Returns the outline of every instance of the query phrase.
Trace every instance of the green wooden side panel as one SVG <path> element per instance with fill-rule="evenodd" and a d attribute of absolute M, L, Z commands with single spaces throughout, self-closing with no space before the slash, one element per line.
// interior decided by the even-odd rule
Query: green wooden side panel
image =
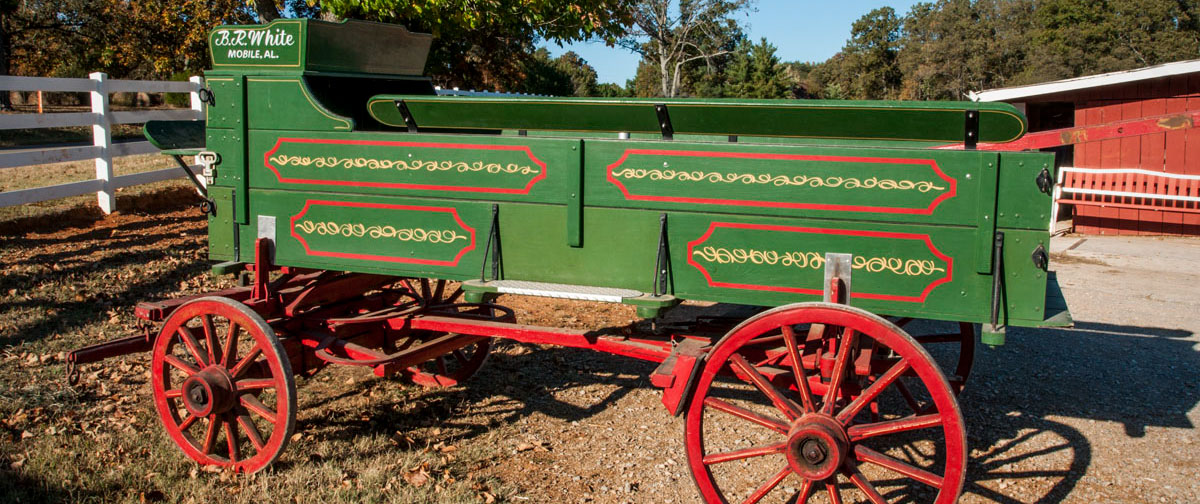
<path fill-rule="evenodd" d="M 402 99 L 420 128 L 586 131 L 657 133 L 661 132 L 656 105 L 665 105 L 674 131 L 678 134 L 763 136 L 772 137 L 956 142 L 963 141 L 966 110 L 980 111 L 980 142 L 1008 142 L 1020 138 L 1026 130 L 1025 118 L 1011 105 L 1000 103 L 952 102 L 867 102 L 800 100 L 669 100 L 538 98 L 494 98 L 484 97 L 379 95 L 371 98 L 368 104 L 372 117 L 383 124 L 396 127 L 407 126 L 395 102 Z"/>
<path fill-rule="evenodd" d="M 209 49 L 215 69 L 251 70 L 261 73 L 277 73 L 311 71 L 334 72 L 360 72 L 397 75 L 418 75 L 422 73 L 432 39 L 431 35 L 410 32 L 400 25 L 351 20 L 335 23 L 304 19 L 279 19 L 265 25 L 226 25 L 217 27 L 209 33 Z"/>
<path fill-rule="evenodd" d="M 214 213 L 209 215 L 208 229 L 209 243 L 209 258 L 218 261 L 232 261 L 237 260 L 236 247 L 236 223 L 234 217 L 234 188 L 227 187 L 211 186 L 208 190 L 208 197 L 213 200 L 215 209 Z"/>
<path fill-rule="evenodd" d="M 305 191 L 415 196 L 496 201 L 515 201 L 566 204 L 572 195 L 566 188 L 570 180 L 578 175 L 582 142 L 576 139 L 533 139 L 517 137 L 426 135 L 400 135 L 392 133 L 321 134 L 293 131 L 250 131 L 249 174 L 251 187 Z"/>
<path fill-rule="evenodd" d="M 1045 313 L 1048 273 L 1034 266 L 1031 257 L 1035 249 L 1040 245 L 1049 252 L 1049 238 L 1046 230 L 1021 230 L 1001 229 L 1005 234 L 1005 244 L 1003 265 L 1004 275 L 1004 293 L 1005 311 L 1001 320 L 1007 319 L 1010 324 L 1018 326 L 1040 326 L 1049 314 Z"/>
<path fill-rule="evenodd" d="M 231 129 L 245 127 L 245 100 L 244 77 L 240 75 L 219 74 L 212 72 L 207 72 L 205 84 L 211 91 L 215 101 L 207 106 L 207 127 Z"/>
<path fill-rule="evenodd" d="M 654 143 L 611 141 L 588 141 L 586 148 L 586 205 L 769 215 L 975 226 L 975 212 L 981 197 L 978 186 L 988 168 L 985 162 L 997 155 L 993 153 L 968 151 L 822 148 L 779 145 Z"/>
<path fill-rule="evenodd" d="M 334 114 L 323 107 L 315 100 L 307 85 L 298 77 L 251 76 L 246 78 L 247 86 L 247 101 L 255 106 L 248 108 L 248 121 L 250 129 L 278 129 L 324 131 L 349 131 L 355 129 L 352 119 Z"/>
<path fill-rule="evenodd" d="M 180 120 L 156 120 L 146 122 L 143 128 L 143 134 L 151 144 L 162 150 L 179 150 L 202 149 L 205 145 L 205 125 L 204 121 Z"/>

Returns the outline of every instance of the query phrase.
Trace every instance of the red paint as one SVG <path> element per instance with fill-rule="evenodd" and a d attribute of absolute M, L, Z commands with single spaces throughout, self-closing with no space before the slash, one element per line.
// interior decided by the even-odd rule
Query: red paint
<path fill-rule="evenodd" d="M 293 138 L 279 138 L 273 148 L 264 154 L 264 165 L 274 173 L 278 181 L 284 183 L 361 187 L 392 188 L 420 190 L 430 190 L 501 194 L 528 194 L 534 185 L 546 177 L 547 165 L 533 154 L 529 146 L 518 146 L 414 142 L 361 140 L 308 139 Z M 292 178 L 283 177 L 278 169 L 270 163 L 270 157 L 278 151 L 284 142 L 290 143 L 348 145 L 430 148 L 472 150 L 508 151 L 524 152 L 532 162 L 541 167 L 541 172 L 527 183 L 525 187 L 515 189 L 472 186 L 456 186 L 421 184 L 366 182 Z"/>
<path fill-rule="evenodd" d="M 627 200 L 723 205 L 846 211 L 901 214 L 930 215 L 939 204 L 956 195 L 957 180 L 946 175 L 933 159 L 913 159 L 800 155 L 765 153 L 755 153 L 700 151 L 685 151 L 638 149 L 627 149 L 619 160 L 607 166 L 607 180 L 618 188 Z M 613 176 L 613 171 L 628 160 L 630 155 L 637 155 L 770 160 L 887 164 L 920 165 L 927 166 L 940 178 L 949 184 L 950 188 L 935 199 L 925 208 L 906 208 L 808 203 L 665 196 L 643 195 L 631 194 L 626 186 Z"/>
<path fill-rule="evenodd" d="M 439 207 L 383 204 L 316 200 L 307 200 L 303 209 L 290 219 L 290 234 L 300 242 L 305 250 L 306 255 L 326 257 L 334 257 L 366 260 L 453 267 L 457 265 L 463 256 L 476 247 L 476 241 L 475 230 L 466 224 L 460 217 L 455 207 Z M 459 251 L 452 260 L 438 260 L 398 257 L 338 252 L 316 251 L 310 249 L 309 244 L 295 231 L 296 222 L 314 205 L 318 205 L 359 208 L 369 208 L 385 210 L 398 210 L 447 213 L 451 215 L 459 226 L 470 234 L 470 244 Z"/>
<path fill-rule="evenodd" d="M 934 281 L 927 285 L 919 296 L 902 296 L 883 294 L 876 294 L 857 291 L 851 293 L 851 298 L 923 303 L 928 295 L 935 287 L 953 281 L 953 258 L 943 254 L 936 248 L 927 234 L 920 234 L 802 227 L 719 222 L 712 222 L 704 234 L 697 239 L 688 243 L 687 254 L 687 262 L 701 272 L 710 287 L 795 293 L 811 295 L 823 295 L 823 289 L 814 289 L 725 282 L 715 281 L 708 270 L 693 259 L 693 253 L 695 246 L 706 242 L 718 227 L 744 229 L 829 235 L 858 236 L 892 239 L 921 240 L 932 254 L 946 263 L 946 275 L 942 278 Z"/>

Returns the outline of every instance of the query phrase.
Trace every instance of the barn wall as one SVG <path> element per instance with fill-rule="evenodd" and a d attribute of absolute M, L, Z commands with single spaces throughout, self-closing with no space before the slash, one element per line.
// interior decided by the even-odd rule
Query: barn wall
<path fill-rule="evenodd" d="M 1070 97 L 1076 106 L 1075 127 L 1100 125 L 1113 122 L 1180 112 L 1200 110 L 1200 74 L 1191 74 L 1104 87 L 1075 92 Z M 1075 146 L 1074 166 L 1088 168 L 1137 168 L 1170 173 L 1200 175 L 1200 127 L 1133 137 L 1080 143 Z M 1176 212 L 1079 206 L 1075 208 L 1075 227 L 1080 233 L 1129 235 L 1141 234 L 1200 235 L 1200 215 Z"/>

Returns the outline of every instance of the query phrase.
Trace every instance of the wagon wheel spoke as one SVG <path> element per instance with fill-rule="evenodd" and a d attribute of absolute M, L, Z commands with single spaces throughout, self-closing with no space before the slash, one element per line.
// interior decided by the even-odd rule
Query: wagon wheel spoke
<path fill-rule="evenodd" d="M 164 392 L 164 396 L 169 399 L 174 399 L 182 397 L 182 389 L 173 389 L 171 390 L 167 390 Z"/>
<path fill-rule="evenodd" d="M 759 502 L 785 479 L 787 475 L 791 474 L 791 468 L 785 465 L 785 467 L 776 473 L 773 477 L 762 484 L 743 501 L 744 504 L 755 504 Z"/>
<path fill-rule="evenodd" d="M 813 488 L 814 484 L 813 480 L 803 479 L 800 487 L 790 500 L 788 502 L 795 504 L 805 504 L 809 497 Z"/>
<path fill-rule="evenodd" d="M 826 414 L 832 414 L 834 406 L 838 398 L 841 386 L 842 386 L 850 360 L 851 351 L 858 338 L 858 332 L 849 328 L 845 328 L 841 338 L 838 353 L 835 359 L 829 386 L 828 391 L 825 396 L 821 411 Z"/>
<path fill-rule="evenodd" d="M 850 426 L 847 430 L 847 434 L 852 442 L 856 442 L 866 439 L 883 435 L 888 435 L 907 431 L 923 429 L 940 426 L 942 422 L 941 414 L 916 415 L 894 420 Z"/>
<path fill-rule="evenodd" d="M 435 285 L 434 291 L 432 295 L 432 299 L 440 303 L 444 293 L 445 285 L 446 284 L 445 280 L 438 280 Z"/>
<path fill-rule="evenodd" d="M 242 374 L 255 359 L 262 354 L 262 347 L 256 344 L 246 356 L 242 358 L 230 372 L 230 373 L 235 380 Z"/>
<path fill-rule="evenodd" d="M 735 354 L 730 357 L 730 362 L 740 375 L 750 382 L 765 395 L 769 398 L 773 405 L 783 413 L 790 421 L 802 415 L 801 408 L 785 396 L 739 354 Z"/>
<path fill-rule="evenodd" d="M 881 392 L 894 382 L 911 367 L 907 361 L 902 359 L 888 370 L 866 389 L 836 416 L 836 419 L 844 425 L 848 425 L 862 409 L 877 398 Z"/>
<path fill-rule="evenodd" d="M 235 386 L 238 392 L 245 392 L 255 390 L 259 390 L 276 387 L 275 379 L 269 378 L 264 378 L 262 379 L 248 379 L 235 382 Z"/>
<path fill-rule="evenodd" d="M 873 504 L 887 504 L 887 501 L 881 496 L 872 483 L 852 464 L 848 470 L 849 479 L 858 489 L 864 493 Z"/>
<path fill-rule="evenodd" d="M 199 372 L 199 369 L 188 364 L 174 355 L 164 355 L 164 361 L 189 375 L 191 375 Z"/>
<path fill-rule="evenodd" d="M 759 414 L 710 396 L 704 399 L 704 405 L 768 428 L 777 432 L 784 434 L 788 432 L 789 427 L 786 422 L 766 417 Z"/>
<path fill-rule="evenodd" d="M 236 358 L 237 350 L 237 339 L 239 331 L 239 327 L 236 322 L 230 321 L 226 337 L 226 343 L 222 353 L 223 355 L 222 365 L 228 369 L 232 367 Z"/>
<path fill-rule="evenodd" d="M 831 504 L 842 504 L 840 492 L 837 487 L 836 481 L 826 481 L 825 485 L 829 498 Z"/>
<path fill-rule="evenodd" d="M 916 467 L 860 444 L 855 447 L 855 455 L 858 461 L 869 463 L 885 468 L 936 488 L 940 488 L 944 481 L 942 477 L 920 468 Z"/>
<path fill-rule="evenodd" d="M 241 404 L 249 411 L 253 412 L 266 421 L 274 425 L 276 423 L 278 414 L 266 406 L 256 397 L 252 395 L 242 395 L 239 399 Z"/>
<path fill-rule="evenodd" d="M 463 294 L 463 290 L 459 287 L 454 290 L 444 302 L 447 303 L 453 303 L 457 301 Z"/>
<path fill-rule="evenodd" d="M 240 455 L 236 430 L 233 420 L 227 413 L 226 418 L 223 422 L 228 449 L 229 461 L 234 464 L 240 460 Z"/>
<path fill-rule="evenodd" d="M 195 361 L 198 367 L 203 367 L 208 364 L 199 349 L 199 343 L 189 329 L 185 326 L 181 325 L 178 329 L 177 333 L 179 334 L 185 346 Z"/>
<path fill-rule="evenodd" d="M 793 373 L 802 402 L 803 410 L 807 414 L 816 410 L 812 395 L 803 366 L 803 365 L 795 334 L 790 326 L 786 326 L 781 327 L 787 351 L 790 360 Z"/>
<path fill-rule="evenodd" d="M 703 459 L 704 464 L 710 465 L 768 455 L 782 453 L 786 448 L 786 442 L 782 442 L 776 444 L 757 446 L 749 448 L 727 452 L 706 455 Z"/>
<path fill-rule="evenodd" d="M 246 436 L 257 451 L 261 451 L 266 444 L 248 412 L 244 408 L 240 408 L 236 419 L 238 423 L 245 432 Z"/>
<path fill-rule="evenodd" d="M 429 279 L 425 278 L 421 278 L 420 280 L 421 298 L 424 300 L 425 304 L 429 304 L 431 299 L 431 292 Z"/>
<path fill-rule="evenodd" d="M 213 449 L 214 449 L 217 435 L 217 424 L 218 422 L 216 414 L 207 417 L 208 423 L 204 443 L 202 447 L 202 453 L 206 455 L 211 454 Z"/>
<path fill-rule="evenodd" d="M 217 337 L 211 314 L 204 314 L 201 318 L 201 322 L 204 335 L 208 359 L 207 364 L 214 364 L 220 361 L 220 354 L 218 354 L 218 344 Z"/>
<path fill-rule="evenodd" d="M 919 403 L 903 381 L 896 381 L 897 389 L 914 414 L 920 414 L 926 409 L 921 407 Z"/>
<path fill-rule="evenodd" d="M 449 374 L 446 360 L 445 356 L 440 356 L 436 358 L 436 366 L 439 374 L 444 376 Z"/>
<path fill-rule="evenodd" d="M 196 422 L 198 418 L 189 412 L 183 419 L 179 424 L 179 428 L 181 431 L 186 430 L 192 426 Z"/>

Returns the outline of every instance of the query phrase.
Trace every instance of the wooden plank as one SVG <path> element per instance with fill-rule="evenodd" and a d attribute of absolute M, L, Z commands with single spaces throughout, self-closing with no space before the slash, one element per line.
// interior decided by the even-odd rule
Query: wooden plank
<path fill-rule="evenodd" d="M 77 161 L 89 159 L 93 159 L 99 151 L 98 147 L 91 145 L 80 145 L 64 147 L 28 149 L 6 150 L 0 151 L 0 169 L 47 164 Z"/>
<path fill-rule="evenodd" d="M 0 207 L 13 206 L 93 193 L 103 189 L 104 185 L 102 180 L 93 179 L 84 181 L 72 182 L 44 187 L 0 192 Z"/>
<path fill-rule="evenodd" d="M 154 120 L 193 120 L 197 119 L 196 112 L 190 109 L 176 109 L 174 110 L 152 110 L 111 112 L 112 124 L 120 124 L 143 123 Z"/>
<path fill-rule="evenodd" d="M 114 143 L 111 148 L 113 157 L 156 153 L 161 150 L 147 141 L 137 141 L 135 142 L 126 142 Z"/>
<path fill-rule="evenodd" d="M 17 129 L 28 129 L 85 126 L 95 125 L 99 116 L 90 112 L 71 113 L 25 114 L 6 114 L 0 115 L 0 130 Z"/>
<path fill-rule="evenodd" d="M 95 89 L 96 83 L 90 79 L 78 78 L 56 78 L 13 76 L 0 76 L 0 90 L 19 91 L 71 92 L 88 92 Z"/>
<path fill-rule="evenodd" d="M 190 93 L 198 90 L 199 86 L 194 83 L 187 81 L 162 81 L 140 80 L 115 80 L 108 80 L 107 88 L 110 93 L 117 92 L 137 92 L 160 93 Z"/>
<path fill-rule="evenodd" d="M 113 178 L 113 184 L 115 188 L 128 187 L 184 177 L 183 170 L 176 166 L 164 169 L 118 176 Z M 190 167 L 194 174 L 199 174 L 201 169 L 198 165 L 194 165 Z"/>

